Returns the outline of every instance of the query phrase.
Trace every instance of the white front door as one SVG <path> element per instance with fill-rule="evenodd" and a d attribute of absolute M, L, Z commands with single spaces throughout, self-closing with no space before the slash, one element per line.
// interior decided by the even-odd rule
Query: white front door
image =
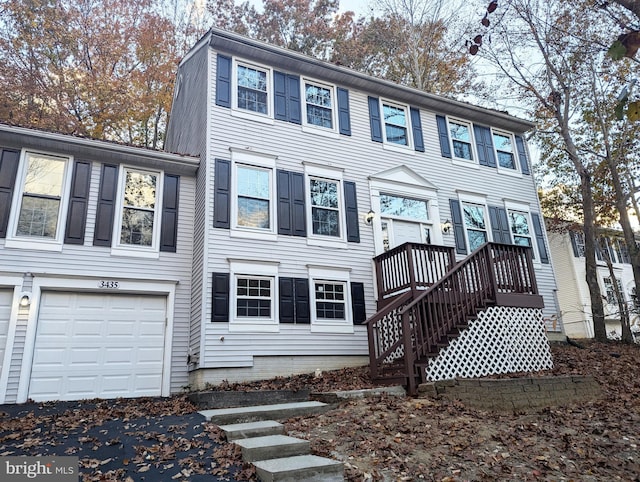
<path fill-rule="evenodd" d="M 430 243 L 429 228 L 420 223 L 383 218 L 381 222 L 382 235 L 385 251 L 408 242 L 419 243 Z"/>

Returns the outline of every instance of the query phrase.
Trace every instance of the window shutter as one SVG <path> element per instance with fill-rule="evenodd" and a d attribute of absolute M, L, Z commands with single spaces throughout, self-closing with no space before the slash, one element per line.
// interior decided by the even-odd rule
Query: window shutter
<path fill-rule="evenodd" d="M 481 165 L 491 167 L 496 167 L 496 163 L 490 129 L 487 127 L 474 124 L 474 131 L 480 166 Z"/>
<path fill-rule="evenodd" d="M 305 194 L 304 191 L 304 175 L 300 173 L 278 170 L 276 175 L 277 193 L 278 202 L 277 206 L 278 218 L 278 234 L 284 235 L 301 236 L 306 236 Z"/>
<path fill-rule="evenodd" d="M 574 257 L 579 257 L 578 249 L 577 244 L 576 237 L 576 233 L 572 231 L 569 231 L 570 238 L 573 251 Z"/>
<path fill-rule="evenodd" d="M 448 158 L 452 158 L 452 154 L 450 145 L 448 132 L 446 118 L 440 115 L 436 115 L 436 118 L 438 131 L 440 147 L 442 156 Z"/>
<path fill-rule="evenodd" d="M 300 77 L 293 75 L 287 75 L 288 113 L 288 121 L 297 124 L 301 124 L 301 108 L 300 85 Z"/>
<path fill-rule="evenodd" d="M 545 243 L 544 235 L 544 231 L 542 227 L 540 216 L 536 213 L 531 213 L 532 220 L 537 244 L 541 262 L 547 264 L 549 263 L 549 258 L 547 250 Z"/>
<path fill-rule="evenodd" d="M 493 241 L 497 243 L 512 244 L 507 214 L 506 210 L 503 207 L 489 206 L 489 214 L 492 232 Z"/>
<path fill-rule="evenodd" d="M 524 139 L 520 136 L 515 135 L 515 138 L 517 150 L 521 168 L 522 174 L 530 174 L 530 171 L 528 162 L 528 158 L 525 144 Z"/>
<path fill-rule="evenodd" d="M 212 275 L 212 322 L 229 322 L 229 301 L 230 277 L 229 273 L 217 273 L 215 271 Z"/>
<path fill-rule="evenodd" d="M 304 174 L 295 172 L 291 172 L 291 179 L 290 188 L 292 207 L 292 235 L 302 237 L 306 237 L 306 222 L 305 195 Z"/>
<path fill-rule="evenodd" d="M 286 74 L 278 71 L 274 71 L 274 119 L 286 121 L 287 120 L 287 89 Z"/>
<path fill-rule="evenodd" d="M 310 324 L 311 320 L 310 313 L 309 284 L 309 280 L 304 278 L 295 278 L 294 281 L 295 307 L 295 320 L 296 324 Z"/>
<path fill-rule="evenodd" d="M 6 238 L 8 225 L 8 221 L 11 209 L 13 192 L 16 179 L 20 156 L 20 151 L 6 150 L 0 150 L 0 238 Z"/>
<path fill-rule="evenodd" d="M 382 133 L 382 128 L 380 112 L 380 107 L 378 98 L 372 97 L 368 97 L 369 113 L 370 117 L 370 121 L 371 135 L 372 141 L 379 142 L 383 142 Z"/>
<path fill-rule="evenodd" d="M 217 57 L 217 66 L 216 73 L 217 71 L 216 86 L 216 105 L 229 108 L 231 107 L 231 76 L 232 62 L 231 58 L 218 54 Z"/>
<path fill-rule="evenodd" d="M 176 253 L 177 243 L 178 204 L 179 194 L 179 176 L 173 175 L 164 175 L 163 201 L 161 229 L 160 251 Z"/>
<path fill-rule="evenodd" d="M 71 184 L 71 193 L 67 215 L 64 242 L 66 244 L 75 244 L 80 245 L 84 244 L 86 222 L 91 173 L 91 163 L 87 161 L 76 161 L 74 165 Z"/>
<path fill-rule="evenodd" d="M 280 323 L 295 323 L 294 291 L 294 278 L 279 277 L 279 311 Z"/>
<path fill-rule="evenodd" d="M 338 119 L 339 123 L 339 133 L 343 135 L 351 136 L 350 116 L 349 95 L 349 90 L 342 88 L 337 88 Z"/>
<path fill-rule="evenodd" d="M 230 228 L 230 203 L 231 163 L 229 160 L 215 159 L 215 166 L 214 209 L 214 227 L 228 229 Z"/>
<path fill-rule="evenodd" d="M 278 234 L 283 235 L 292 235 L 292 223 L 290 181 L 291 172 L 283 170 L 277 170 L 276 179 L 277 196 Z"/>
<path fill-rule="evenodd" d="M 364 323 L 366 319 L 366 312 L 364 290 L 364 284 L 359 282 L 351 282 L 351 295 L 353 318 L 353 323 L 359 325 Z"/>
<path fill-rule="evenodd" d="M 455 240 L 456 252 L 460 254 L 467 254 L 466 242 L 465 237 L 464 227 L 460 204 L 459 200 L 450 199 L 450 207 Z"/>
<path fill-rule="evenodd" d="M 410 106 L 410 112 L 412 128 L 414 145 L 415 150 L 421 152 L 425 152 L 421 122 L 420 113 L 419 109 Z"/>
<path fill-rule="evenodd" d="M 115 211 L 115 199 L 117 191 L 118 173 L 118 166 L 113 165 L 103 164 L 101 174 L 100 184 L 93 243 L 94 246 L 111 246 L 113 231 L 113 226 Z"/>
<path fill-rule="evenodd" d="M 359 230 L 359 224 L 357 204 L 356 186 L 355 182 L 349 181 L 344 182 L 345 203 L 347 234 L 347 241 L 360 243 Z"/>

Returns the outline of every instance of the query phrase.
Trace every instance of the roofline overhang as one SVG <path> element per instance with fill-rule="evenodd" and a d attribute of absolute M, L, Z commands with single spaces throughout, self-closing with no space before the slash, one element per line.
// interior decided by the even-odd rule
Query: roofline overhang
<path fill-rule="evenodd" d="M 0 124 L 0 143 L 3 147 L 19 149 L 32 149 L 68 155 L 89 160 L 115 163 L 129 164 L 160 169 L 173 174 L 195 175 L 200 162 L 198 158 L 137 147 L 110 142 L 56 133 L 29 128 Z"/>
<path fill-rule="evenodd" d="M 228 54 L 240 56 L 245 59 L 270 65 L 276 65 L 281 69 L 327 81 L 367 93 L 374 94 L 393 100 L 400 101 L 444 115 L 448 115 L 521 134 L 535 127 L 534 123 L 508 114 L 504 112 L 485 108 L 463 102 L 424 92 L 420 90 L 370 76 L 354 70 L 310 57 L 306 55 L 261 41 L 255 40 L 239 34 L 216 28 L 212 28 L 205 37 L 209 36 L 209 45 L 214 49 Z"/>

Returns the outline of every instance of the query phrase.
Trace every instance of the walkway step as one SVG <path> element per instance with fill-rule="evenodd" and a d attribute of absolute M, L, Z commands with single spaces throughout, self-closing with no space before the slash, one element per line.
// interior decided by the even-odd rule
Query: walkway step
<path fill-rule="evenodd" d="M 297 416 L 317 414 L 330 410 L 331 406 L 322 402 L 312 401 L 307 402 L 303 402 L 257 406 L 230 408 L 225 409 L 205 410 L 198 412 L 208 420 L 218 425 L 225 424 L 230 424 L 273 419 L 282 420 Z"/>
<path fill-rule="evenodd" d="M 324 482 L 344 482 L 344 470 L 343 463 L 338 461 L 312 455 L 302 455 L 293 457 L 274 459 L 255 462 L 254 464 L 258 478 L 263 482 L 299 482 L 303 481 Z"/>
<path fill-rule="evenodd" d="M 267 436 L 243 439 L 233 442 L 242 448 L 242 454 L 244 462 L 253 462 L 300 455 L 305 455 L 310 453 L 310 442 L 306 440 L 301 439 L 284 435 L 272 435 Z"/>
<path fill-rule="evenodd" d="M 240 439 L 265 436 L 270 435 L 278 435 L 284 433 L 284 426 L 276 421 L 270 420 L 261 421 L 218 426 L 225 434 L 227 441 L 234 441 Z"/>

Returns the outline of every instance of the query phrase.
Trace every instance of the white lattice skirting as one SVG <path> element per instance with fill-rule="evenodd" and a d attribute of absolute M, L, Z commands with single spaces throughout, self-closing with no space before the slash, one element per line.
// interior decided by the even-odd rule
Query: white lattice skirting
<path fill-rule="evenodd" d="M 496 374 L 519 372 L 529 372 L 552 368 L 553 364 L 548 340 L 545 331 L 542 310 L 530 308 L 492 307 L 479 314 L 477 319 L 471 321 L 466 329 L 432 360 L 426 369 L 426 379 L 432 381 L 460 378 L 473 378 Z"/>

